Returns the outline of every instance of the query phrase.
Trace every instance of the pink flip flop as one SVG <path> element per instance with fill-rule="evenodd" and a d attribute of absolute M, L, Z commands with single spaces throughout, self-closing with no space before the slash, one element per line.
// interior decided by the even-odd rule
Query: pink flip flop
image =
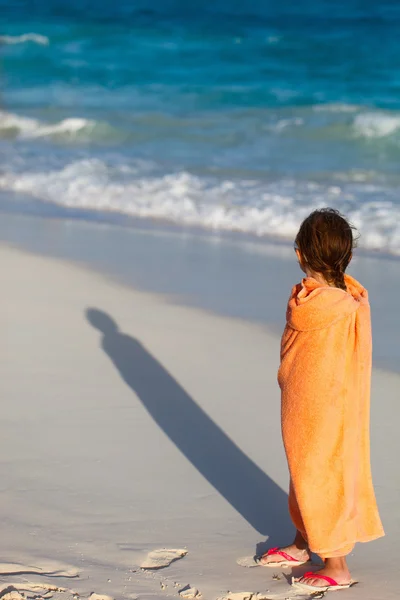
<path fill-rule="evenodd" d="M 277 547 L 270 549 L 264 554 L 254 559 L 257 564 L 264 567 L 274 567 L 272 568 L 281 567 L 293 567 L 302 565 L 310 561 L 310 558 L 304 561 L 300 561 L 291 556 Z M 271 555 L 276 555 L 282 558 L 282 561 L 277 561 L 266 563 L 261 562 L 261 559 L 266 556 L 270 556 Z"/>
<path fill-rule="evenodd" d="M 310 572 L 306 572 L 300 579 L 307 579 L 316 578 L 325 581 L 328 585 L 323 586 L 319 586 L 308 584 L 304 582 L 300 582 L 298 579 L 292 578 L 292 585 L 307 591 L 320 592 L 334 591 L 342 589 L 348 589 L 357 582 L 352 580 L 348 583 L 344 584 L 338 584 L 338 582 L 331 578 L 327 576 L 316 573 Z"/>

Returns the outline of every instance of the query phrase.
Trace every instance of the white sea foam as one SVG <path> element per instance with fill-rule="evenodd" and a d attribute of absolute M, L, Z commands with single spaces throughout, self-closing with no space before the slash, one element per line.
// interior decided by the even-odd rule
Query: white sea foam
<path fill-rule="evenodd" d="M 279 132 L 292 127 L 298 127 L 304 125 L 304 119 L 299 117 L 292 117 L 294 118 L 290 118 L 280 119 L 273 125 L 268 128 L 272 130 L 278 132 Z"/>
<path fill-rule="evenodd" d="M 41 200 L 76 209 L 114 212 L 139 217 L 162 219 L 184 225 L 200 226 L 210 230 L 240 231 L 257 235 L 275 235 L 287 238 L 294 236 L 302 219 L 312 210 L 318 207 L 329 205 L 343 210 L 363 233 L 362 244 L 368 248 L 381 249 L 400 255 L 400 206 L 390 201 L 378 201 L 380 190 L 370 185 L 366 189 L 370 199 L 359 200 L 357 194 L 352 194 L 339 186 L 329 186 L 311 182 L 303 184 L 288 180 L 273 184 L 250 181 L 208 181 L 185 172 L 158 175 L 146 173 L 141 169 L 108 167 L 102 160 L 89 159 L 71 163 L 62 169 L 45 172 L 3 172 L 0 176 L 0 189 L 28 194 Z"/>
<path fill-rule="evenodd" d="M 20 116 L 10 113 L 4 111 L 0 111 L 0 131 L 15 130 L 19 132 L 23 132 L 28 133 L 35 130 L 39 127 L 39 121 L 26 117 Z"/>
<path fill-rule="evenodd" d="M 15 135 L 21 138 L 36 138 L 50 136 L 63 136 L 67 138 L 76 137 L 78 134 L 83 132 L 90 135 L 99 124 L 93 120 L 81 118 L 67 118 L 56 123 L 51 124 L 41 122 L 40 120 L 11 113 L 0 111 L 0 135 L 9 132 L 15 132 Z"/>
<path fill-rule="evenodd" d="M 74 136 L 77 133 L 84 130 L 93 130 L 96 125 L 96 121 L 80 118 L 68 118 L 52 125 L 46 125 L 39 123 L 37 127 L 32 131 L 28 133 L 29 137 L 42 137 L 62 134 L 66 134 Z"/>
<path fill-rule="evenodd" d="M 354 118 L 353 127 L 354 131 L 357 136 L 371 138 L 380 138 L 392 135 L 400 130 L 400 114 L 392 115 L 382 112 L 368 112 L 359 114 Z"/>
<path fill-rule="evenodd" d="M 360 108 L 359 106 L 354 104 L 340 103 L 327 103 L 323 104 L 319 104 L 312 107 L 314 112 L 321 112 L 342 113 L 352 113 L 357 112 Z"/>
<path fill-rule="evenodd" d="M 43 35 L 35 33 L 28 33 L 14 36 L 8 35 L 0 35 L 0 43 L 12 45 L 24 43 L 28 42 L 32 42 L 41 45 L 49 45 L 49 38 Z"/>

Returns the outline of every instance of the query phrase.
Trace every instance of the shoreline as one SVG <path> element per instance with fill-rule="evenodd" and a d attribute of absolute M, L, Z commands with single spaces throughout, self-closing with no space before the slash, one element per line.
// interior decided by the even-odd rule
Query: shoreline
<path fill-rule="evenodd" d="M 156 228 L 129 228 L 93 222 L 3 214 L 0 223 L 0 241 L 43 256 L 50 256 L 86 266 L 132 288 L 158 294 L 184 306 L 194 306 L 217 315 L 231 317 L 261 325 L 280 337 L 284 327 L 287 298 L 293 285 L 302 279 L 291 247 L 286 244 L 254 243 L 239 244 L 222 239 L 160 230 Z M 397 342 L 398 335 L 393 324 L 397 318 L 396 298 L 399 292 L 397 282 L 400 269 L 400 262 L 370 257 L 357 252 L 349 272 L 363 283 L 369 292 L 372 312 L 374 344 L 374 365 L 386 371 L 400 373 L 400 348 Z"/>
<path fill-rule="evenodd" d="M 6 197 L 13 193 L 0 190 L 1 201 L 4 206 L 0 205 L 0 214 L 37 219 L 87 224 L 102 227 L 120 228 L 124 230 L 160 235 L 181 237 L 186 236 L 206 242 L 229 244 L 237 245 L 243 247 L 250 245 L 261 248 L 272 246 L 280 248 L 284 252 L 291 252 L 293 246 L 291 238 L 272 234 L 265 234 L 259 235 L 239 230 L 208 229 L 203 226 L 177 223 L 166 219 L 151 217 L 140 217 L 119 213 L 115 211 L 103 212 L 93 209 L 87 209 L 83 211 L 50 203 L 26 196 L 27 207 L 31 209 L 22 211 L 15 208 L 15 201 L 9 202 Z M 357 253 L 361 258 L 396 262 L 400 261 L 400 254 L 396 254 L 383 250 L 356 246 Z"/>
<path fill-rule="evenodd" d="M 10 251 L 19 253 L 23 256 L 38 258 L 51 261 L 55 261 L 66 267 L 70 266 L 74 268 L 94 275 L 102 279 L 112 285 L 116 285 L 141 295 L 148 296 L 158 299 L 162 303 L 177 308 L 194 310 L 199 314 L 208 317 L 221 319 L 229 322 L 233 321 L 245 326 L 256 327 L 261 327 L 261 331 L 270 336 L 279 344 L 281 337 L 281 333 L 268 323 L 260 324 L 257 320 L 253 320 L 245 317 L 233 316 L 216 312 L 211 309 L 189 303 L 184 303 L 184 298 L 178 295 L 171 294 L 160 292 L 149 291 L 144 288 L 137 287 L 133 287 L 132 283 L 126 281 L 121 277 L 115 276 L 86 261 L 80 261 L 53 255 L 23 248 L 16 244 L 5 242 L 0 239 L 0 250 Z M 378 366 L 373 364 L 373 370 L 381 373 L 385 375 L 399 375 L 396 371 L 384 366 Z"/>

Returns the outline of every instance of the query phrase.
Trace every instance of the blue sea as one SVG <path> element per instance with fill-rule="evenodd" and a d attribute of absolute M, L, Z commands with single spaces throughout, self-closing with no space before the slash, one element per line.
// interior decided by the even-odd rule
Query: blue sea
<path fill-rule="evenodd" d="M 1 105 L 0 110 L 0 210 L 122 222 L 140 218 L 213 232 L 242 232 L 248 235 L 292 238 L 302 218 L 315 207 L 329 205 L 344 211 L 362 232 L 360 246 L 400 256 L 400 3 L 396 0 L 300 0 L 296 2 L 269 0 L 147 0 L 0 0 Z"/>

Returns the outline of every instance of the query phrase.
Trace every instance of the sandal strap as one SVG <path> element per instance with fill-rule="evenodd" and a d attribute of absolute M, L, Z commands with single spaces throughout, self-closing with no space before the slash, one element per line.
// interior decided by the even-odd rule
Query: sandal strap
<path fill-rule="evenodd" d="M 285 552 L 279 549 L 279 547 L 275 547 L 277 548 L 272 548 L 268 550 L 266 554 L 264 556 L 276 555 L 280 556 L 286 560 L 287 560 L 291 562 L 302 562 L 297 559 L 296 559 Z"/>
<path fill-rule="evenodd" d="M 310 572 L 308 572 L 304 574 L 302 578 L 305 579 L 315 578 L 324 580 L 325 581 L 331 586 L 339 586 L 338 582 L 331 578 L 327 576 L 321 574 Z"/>

